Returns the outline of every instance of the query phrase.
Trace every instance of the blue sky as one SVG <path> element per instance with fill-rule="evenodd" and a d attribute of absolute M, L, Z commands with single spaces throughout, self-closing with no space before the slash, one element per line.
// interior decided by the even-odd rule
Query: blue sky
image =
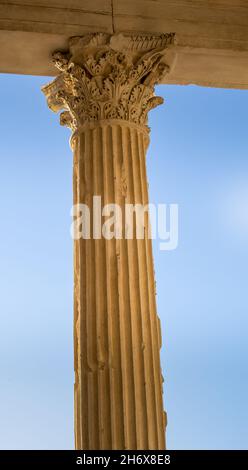
<path fill-rule="evenodd" d="M 165 104 L 150 113 L 151 141 L 147 160 L 151 203 L 179 203 L 179 246 L 174 252 L 159 251 L 159 240 L 154 240 L 158 311 L 162 322 L 163 336 L 162 364 L 165 381 L 165 405 L 168 415 L 167 446 L 172 449 L 247 449 L 248 421 L 247 397 L 248 393 L 247 359 L 248 355 L 247 283 L 248 249 L 248 198 L 247 119 L 248 91 L 222 90 L 193 87 L 159 86 L 156 91 L 167 100 Z M 0 75 L 0 92 L 2 105 L 1 136 L 0 206 L 1 212 L 0 253 L 1 296 L 0 302 L 0 449 L 73 449 L 73 380 L 72 305 L 72 244 L 70 236 L 70 212 L 72 196 L 72 156 L 68 143 L 70 132 L 59 126 L 59 119 L 47 107 L 40 89 L 50 78 Z"/>

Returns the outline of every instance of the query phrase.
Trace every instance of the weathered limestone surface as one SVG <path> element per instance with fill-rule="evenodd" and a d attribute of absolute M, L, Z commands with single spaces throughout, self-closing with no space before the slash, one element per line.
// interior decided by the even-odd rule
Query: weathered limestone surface
<path fill-rule="evenodd" d="M 102 237 L 86 239 L 74 240 L 75 295 L 74 300 L 75 338 L 75 436 L 77 449 L 165 449 L 165 415 L 163 409 L 160 352 L 161 343 L 160 324 L 156 311 L 154 273 L 151 241 L 148 237 L 149 221 L 146 215 L 144 239 L 129 239 L 124 238 L 124 223 L 121 236 L 108 240 Z M 86 203 L 93 214 L 93 196 L 102 196 L 102 205 L 117 203 L 125 215 L 124 204 L 148 204 L 146 169 L 146 151 L 149 139 L 149 131 L 146 124 L 148 111 L 162 102 L 161 98 L 154 96 L 154 85 L 169 69 L 165 59 L 167 49 L 173 42 L 174 36 L 169 34 L 158 37 L 125 37 L 118 35 L 97 34 L 71 39 L 68 54 L 54 53 L 54 61 L 61 72 L 54 82 L 42 88 L 53 111 L 65 110 L 61 115 L 61 123 L 73 129 L 72 144 L 74 151 L 74 204 Z"/>
<path fill-rule="evenodd" d="M 76 373 L 75 394 L 75 417 L 76 449 L 162 449 L 165 445 L 165 431 L 163 419 L 162 386 L 159 355 L 160 343 L 159 321 L 156 312 L 151 244 L 151 240 L 107 240 L 103 238 L 98 240 L 75 241 L 75 369 Z M 147 134 L 142 129 L 117 123 L 111 122 L 86 128 L 75 141 L 74 172 L 74 187 L 79 201 L 86 203 L 92 208 L 92 200 L 93 194 L 101 195 L 104 204 L 116 202 L 123 208 L 125 202 L 134 203 L 147 203 L 147 188 L 145 172 L 145 154 Z M 81 181 L 85 177 L 85 184 Z"/>
<path fill-rule="evenodd" d="M 0 72 L 21 73 L 40 75 L 55 75 L 54 69 L 51 65 L 50 58 L 52 50 L 66 48 L 69 37 L 94 32 L 140 34 L 160 34 L 166 32 L 175 32 L 177 44 L 173 50 L 177 59 L 171 72 L 163 81 L 167 83 L 187 84 L 192 83 L 200 85 L 235 88 L 248 88 L 248 0 L 69 0 L 0 0 L 0 47 L 1 51 Z"/>

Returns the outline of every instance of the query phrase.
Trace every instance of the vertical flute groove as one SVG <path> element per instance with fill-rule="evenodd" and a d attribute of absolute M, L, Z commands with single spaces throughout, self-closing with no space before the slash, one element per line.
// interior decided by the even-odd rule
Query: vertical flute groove
<path fill-rule="evenodd" d="M 134 351 L 136 347 L 133 328 L 133 320 L 130 287 L 130 283 L 128 282 L 129 276 L 128 242 L 125 238 L 125 228 L 126 222 L 125 207 L 125 203 L 129 201 L 128 194 L 128 158 L 129 158 L 127 146 L 127 128 L 120 126 L 120 144 L 119 146 L 121 150 L 121 173 L 119 182 L 122 195 L 122 216 L 123 228 L 122 232 L 123 238 L 120 244 L 120 280 L 121 302 L 121 315 L 123 318 L 123 330 L 125 338 L 125 381 L 124 380 L 125 390 L 129 390 L 129 393 L 124 393 L 126 406 L 125 410 L 126 414 L 126 449 L 136 449 L 137 447 L 136 403 L 136 393 L 134 368 L 135 360 Z"/>
<path fill-rule="evenodd" d="M 161 368 L 157 366 L 160 362 L 160 350 L 162 345 L 162 341 L 160 327 L 160 321 L 157 315 L 156 303 L 155 280 L 152 247 L 152 240 L 148 237 L 146 237 L 146 257 L 148 281 L 150 288 L 148 289 L 152 335 L 152 346 L 154 365 L 154 380 L 156 399 L 157 426 L 158 434 L 158 448 L 162 448 L 165 447 L 165 432 L 164 413 L 160 413 L 163 408 L 163 392 Z M 146 152 L 144 143 L 144 139 L 141 139 L 141 178 L 145 205 L 149 202 L 147 177 L 146 170 Z M 150 230 L 150 222 L 148 217 L 147 222 L 147 230 Z"/>
<path fill-rule="evenodd" d="M 154 312 L 151 303 L 151 295 L 154 295 L 149 277 L 147 261 L 147 246 L 148 234 L 145 239 L 145 243 L 143 246 L 143 271 L 145 274 L 145 281 L 146 285 L 149 285 L 149 289 L 144 289 L 146 298 L 146 303 L 148 327 L 147 330 L 149 332 L 148 343 L 151 367 L 152 371 L 153 385 L 151 391 L 152 397 L 151 397 L 153 405 L 149 412 L 152 413 L 151 421 L 153 425 L 150 435 L 151 440 L 149 445 L 158 447 L 159 443 L 158 434 L 158 423 L 157 418 L 158 406 L 156 393 L 157 389 L 156 376 L 156 362 L 155 358 L 156 346 L 156 341 L 154 344 L 154 337 L 153 333 L 154 327 Z M 140 133 L 138 137 L 139 141 L 139 166 L 141 187 L 140 187 L 142 202 L 145 207 L 148 203 L 148 198 L 146 192 L 147 190 L 146 169 L 145 155 L 143 153 L 143 139 Z M 147 235 L 149 230 L 149 214 L 145 213 L 145 228 Z"/>
<path fill-rule="evenodd" d="M 105 242 L 104 247 L 104 256 L 106 267 L 106 285 L 107 319 L 108 350 L 109 357 L 108 358 L 108 368 L 109 392 L 108 398 L 109 400 L 109 419 L 108 424 L 110 432 L 110 440 L 108 448 L 111 449 L 113 440 L 114 439 L 113 434 L 114 432 L 112 419 L 113 409 L 113 387 L 112 368 L 113 356 L 112 337 L 113 335 L 112 330 L 112 326 L 110 312 L 110 299 L 109 290 L 110 288 L 108 254 L 109 256 L 108 246 Z M 103 203 L 105 206 L 108 202 L 108 162 L 107 141 L 107 137 L 106 128 L 102 128 L 102 138 L 103 160 Z"/>
<path fill-rule="evenodd" d="M 137 449 L 148 449 L 147 422 L 146 389 L 146 385 L 145 368 L 143 350 L 144 346 L 143 333 L 143 327 L 141 317 L 141 313 L 139 289 L 139 274 L 138 257 L 136 233 L 136 228 L 134 223 L 134 235 L 133 239 L 128 240 L 129 275 L 129 281 L 131 300 L 131 312 L 133 319 L 133 328 L 135 349 L 134 349 L 136 358 L 134 358 L 136 371 L 135 370 L 136 390 L 136 419 L 137 439 Z M 129 152 L 128 159 L 128 190 L 131 204 L 140 203 L 136 198 L 135 190 L 136 176 L 134 173 L 134 163 L 133 159 L 135 150 L 133 140 L 135 131 L 132 129 L 128 129 Z"/>
<path fill-rule="evenodd" d="M 117 410 L 116 408 L 115 419 L 120 415 L 120 419 L 116 419 L 116 448 L 125 447 L 124 434 L 124 420 L 123 397 L 123 386 L 122 363 L 121 346 L 120 323 L 119 300 L 119 287 L 118 278 L 119 274 L 118 269 L 118 261 L 119 255 L 117 247 L 117 241 L 114 236 L 112 241 L 115 264 L 115 294 L 116 292 L 115 301 L 115 312 L 116 316 L 114 319 L 115 327 L 116 349 L 118 352 L 118 363 L 116 360 L 116 367 L 117 365 L 116 373 L 117 393 L 116 398 Z M 116 170 L 116 166 L 115 164 L 117 155 L 116 154 L 116 146 L 115 137 L 113 133 L 113 126 L 109 126 L 109 130 L 110 134 L 111 142 L 112 157 L 111 160 L 113 176 L 113 201 L 116 202 L 116 177 L 117 179 Z"/>
<path fill-rule="evenodd" d="M 149 399 L 147 400 L 148 414 L 148 420 L 149 430 L 148 434 L 149 438 L 149 448 L 157 448 L 158 444 L 156 412 L 155 382 L 154 373 L 155 365 L 153 359 L 153 351 L 154 347 L 152 339 L 152 327 L 151 320 L 152 312 L 149 303 L 149 289 L 146 287 L 149 286 L 149 281 L 147 273 L 146 256 L 146 240 L 148 235 L 147 230 L 147 219 L 148 215 L 146 211 L 144 214 L 144 220 L 145 240 L 138 240 L 139 252 L 139 269 L 144 274 L 140 278 L 140 293 L 143 305 L 143 313 L 142 318 L 145 323 L 144 328 L 146 335 L 146 346 L 144 351 L 145 355 L 145 363 L 147 364 L 148 376 L 147 392 L 149 395 Z M 141 150 L 140 133 L 137 133 L 137 140 L 138 149 L 137 156 L 137 164 L 138 182 L 137 187 L 141 201 L 145 209 L 147 203 L 144 198 L 143 189 L 142 185 L 143 181 L 141 170 L 142 154 Z"/>

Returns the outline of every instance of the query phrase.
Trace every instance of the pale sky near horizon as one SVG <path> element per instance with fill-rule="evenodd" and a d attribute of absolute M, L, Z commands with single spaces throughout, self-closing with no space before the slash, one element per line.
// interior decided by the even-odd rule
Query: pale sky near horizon
<path fill-rule="evenodd" d="M 168 416 L 167 440 L 169 449 L 248 449 L 248 444 L 248 316 L 247 280 L 248 262 L 248 145 L 247 121 L 248 91 L 212 89 L 190 86 L 159 86 L 156 93 L 165 98 L 165 104 L 150 113 L 149 124 L 152 130 L 147 162 L 149 180 L 150 202 L 179 204 L 179 244 L 176 250 L 169 252 L 159 251 L 159 239 L 154 241 L 158 312 L 162 323 L 163 339 L 162 360 L 165 406 Z M 72 193 L 72 156 L 68 143 L 70 131 L 59 126 L 59 118 L 49 110 L 39 88 L 51 78 L 26 76 L 0 75 L 0 92 L 2 105 L 1 128 L 0 204 L 1 212 L 0 255 L 1 294 L 0 299 L 0 449 L 73 449 L 73 368 L 72 311 L 73 299 L 72 242 L 70 236 Z"/>

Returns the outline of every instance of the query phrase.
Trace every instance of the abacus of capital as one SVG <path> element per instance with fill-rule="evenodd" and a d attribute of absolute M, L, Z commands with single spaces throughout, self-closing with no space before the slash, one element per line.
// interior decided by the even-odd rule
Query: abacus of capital
<path fill-rule="evenodd" d="M 155 286 L 151 240 L 147 237 L 149 220 L 147 216 L 145 223 L 145 239 L 124 239 L 80 239 L 74 241 L 74 328 L 75 350 L 75 440 L 77 449 L 165 449 L 166 416 L 163 407 L 160 356 L 161 341 L 160 324 L 156 311 Z M 169 70 L 166 55 L 168 48 L 174 44 L 174 33 L 157 36 L 129 36 L 100 33 L 71 38 L 67 53 L 54 52 L 53 59 L 59 73 L 55 80 L 43 88 L 49 107 L 56 112 L 61 110 L 61 124 L 72 128 L 71 145 L 74 153 L 73 174 L 74 204 L 83 203 L 92 209 L 93 195 L 100 195 L 104 204 L 115 203 L 122 207 L 126 204 L 148 204 L 148 193 L 146 171 L 146 152 L 149 141 L 149 130 L 147 120 L 149 110 L 162 103 L 162 99 L 154 95 L 154 87 Z"/>

